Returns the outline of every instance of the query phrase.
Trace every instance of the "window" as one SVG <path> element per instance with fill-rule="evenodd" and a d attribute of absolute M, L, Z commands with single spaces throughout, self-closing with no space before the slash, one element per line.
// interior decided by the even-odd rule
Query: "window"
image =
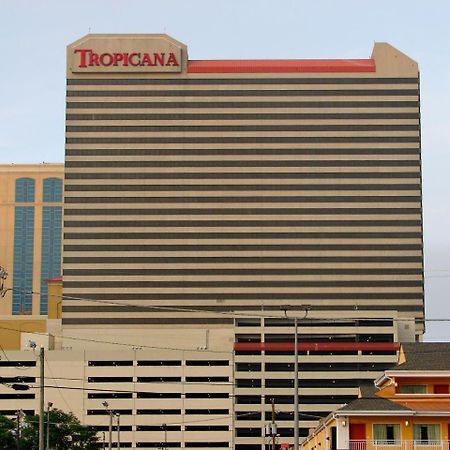
<path fill-rule="evenodd" d="M 400 441 L 400 424 L 373 424 L 373 435 L 375 443 L 380 444 L 394 444 Z"/>
<path fill-rule="evenodd" d="M 399 393 L 404 394 L 426 394 L 427 392 L 427 386 L 425 385 L 408 385 L 404 384 L 406 385 L 400 385 L 399 388 Z"/>
<path fill-rule="evenodd" d="M 34 179 L 28 178 L 20 178 L 16 180 L 15 193 L 15 201 L 23 203 L 33 203 L 35 194 L 35 183 Z"/>
<path fill-rule="evenodd" d="M 186 366 L 229 366 L 229 361 L 227 360 L 190 360 L 186 361 Z"/>
<path fill-rule="evenodd" d="M 32 314 L 32 308 L 33 269 L 34 257 L 34 206 L 15 206 L 14 232 L 13 291 L 12 297 L 13 299 L 13 314 Z M 29 195 L 24 191 L 18 196 L 17 187 L 20 180 L 17 180 L 16 191 L 16 199 L 21 198 L 24 202 L 29 200 Z"/>
<path fill-rule="evenodd" d="M 414 424 L 413 433 L 414 440 L 416 444 L 427 444 L 431 442 L 440 441 L 440 424 Z"/>
<path fill-rule="evenodd" d="M 177 360 L 142 360 L 137 362 L 138 367 L 139 366 L 181 366 L 181 361 Z"/>
<path fill-rule="evenodd" d="M 437 384 L 433 386 L 433 393 L 436 394 L 449 394 L 449 385 L 447 384 Z"/>
<path fill-rule="evenodd" d="M 41 283 L 40 290 L 41 294 L 40 301 L 40 314 L 47 314 L 48 310 L 48 290 L 47 279 L 61 275 L 61 245 L 62 223 L 62 206 L 43 206 L 42 211 L 42 237 L 41 260 Z"/>
<path fill-rule="evenodd" d="M 107 360 L 105 360 L 97 361 L 88 361 L 88 366 L 96 366 L 100 367 L 115 366 L 133 366 L 133 361 L 121 360 L 105 361 Z"/>
<path fill-rule="evenodd" d="M 62 179 L 58 178 L 46 178 L 43 182 L 43 202 L 62 202 Z"/>

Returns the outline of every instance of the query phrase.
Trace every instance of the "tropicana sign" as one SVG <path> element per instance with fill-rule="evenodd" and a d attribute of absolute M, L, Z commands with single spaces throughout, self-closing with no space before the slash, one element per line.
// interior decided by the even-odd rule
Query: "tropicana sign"
<path fill-rule="evenodd" d="M 68 73 L 100 73 L 104 72 L 115 73 L 135 72 L 144 73 L 181 72 L 184 68 L 187 50 L 184 45 L 166 35 L 153 34 L 143 35 L 104 35 L 90 34 L 68 46 Z"/>
<path fill-rule="evenodd" d="M 176 56 L 172 51 L 167 55 L 163 52 L 148 53 L 134 52 L 130 53 L 126 52 L 102 53 L 100 54 L 95 52 L 91 49 L 76 49 L 73 53 L 79 54 L 80 58 L 78 68 L 97 67 L 101 66 L 106 67 L 112 66 L 116 67 L 120 66 L 124 67 L 131 66 L 135 67 L 139 66 L 144 67 L 171 67 L 169 66 L 178 67 L 180 64 Z"/>

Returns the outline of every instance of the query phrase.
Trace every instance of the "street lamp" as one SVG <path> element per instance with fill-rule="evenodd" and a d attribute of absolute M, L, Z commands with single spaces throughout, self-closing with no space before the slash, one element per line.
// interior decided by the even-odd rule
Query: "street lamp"
<path fill-rule="evenodd" d="M 106 409 L 109 414 L 109 442 L 108 449 L 111 450 L 112 450 L 112 434 L 113 416 L 113 412 L 110 408 L 109 410 L 109 406 L 108 402 L 105 401 L 101 403 Z"/>
<path fill-rule="evenodd" d="M 53 404 L 52 402 L 48 402 L 47 405 L 47 421 L 46 440 L 46 450 L 50 450 L 49 441 L 50 431 L 49 433 L 50 427 L 50 409 L 52 408 Z"/>
<path fill-rule="evenodd" d="M 164 431 L 164 445 L 163 449 L 166 450 L 167 450 L 167 425 L 168 424 L 164 423 L 163 422 L 162 427 Z"/>
<path fill-rule="evenodd" d="M 120 414 L 116 412 L 115 415 L 117 419 L 117 449 L 120 450 Z"/>
<path fill-rule="evenodd" d="M 285 317 L 294 321 L 294 450 L 299 450 L 299 403 L 298 399 L 299 395 L 299 378 L 298 355 L 298 319 L 297 315 L 292 318 L 288 317 L 287 310 L 293 308 L 289 305 L 283 307 L 284 311 Z M 303 305 L 304 311 L 304 316 L 300 318 L 302 320 L 306 318 L 311 307 L 310 305 Z"/>

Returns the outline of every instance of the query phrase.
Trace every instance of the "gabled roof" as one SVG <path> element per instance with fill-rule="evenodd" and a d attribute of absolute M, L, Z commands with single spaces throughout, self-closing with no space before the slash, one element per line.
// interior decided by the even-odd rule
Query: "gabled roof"
<path fill-rule="evenodd" d="M 375 387 L 374 383 L 364 383 L 360 385 L 360 398 L 353 400 L 348 404 L 338 409 L 335 413 L 344 412 L 367 412 L 394 411 L 412 411 L 407 407 L 399 404 L 382 397 L 376 395 L 377 390 Z"/>
<path fill-rule="evenodd" d="M 404 354 L 405 360 L 403 363 L 388 370 L 391 371 L 450 371 L 450 343 L 444 342 L 440 343 L 403 343 L 401 348 Z"/>
<path fill-rule="evenodd" d="M 411 409 L 407 407 L 391 401 L 385 398 L 379 397 L 373 397 L 371 398 L 361 398 L 354 400 L 348 404 L 341 408 L 336 411 L 337 413 L 342 412 L 350 412 L 352 411 L 364 413 L 373 412 L 388 411 L 411 412 Z"/>

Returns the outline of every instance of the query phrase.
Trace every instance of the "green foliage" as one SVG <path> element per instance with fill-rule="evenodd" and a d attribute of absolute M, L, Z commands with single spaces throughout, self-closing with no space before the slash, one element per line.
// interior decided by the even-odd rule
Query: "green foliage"
<path fill-rule="evenodd" d="M 9 450 L 14 449 L 16 445 L 14 433 L 15 429 L 15 422 L 7 417 L 0 415 L 0 450 Z"/>
<path fill-rule="evenodd" d="M 94 429 L 81 425 L 79 421 L 73 413 L 66 413 L 57 409 L 52 409 L 50 412 L 49 444 L 51 449 L 66 450 L 95 450 L 99 448 L 95 444 L 98 440 Z M 39 415 L 26 417 L 22 432 L 21 439 L 21 450 L 39 450 Z M 47 431 L 47 414 L 45 414 L 44 421 L 44 441 Z"/>

